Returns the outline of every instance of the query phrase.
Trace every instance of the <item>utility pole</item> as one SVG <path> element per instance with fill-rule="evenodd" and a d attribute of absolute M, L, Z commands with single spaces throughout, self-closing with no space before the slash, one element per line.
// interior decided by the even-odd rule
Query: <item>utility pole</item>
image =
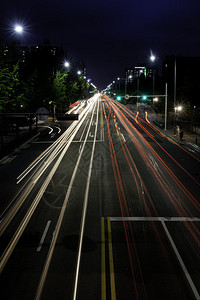
<path fill-rule="evenodd" d="M 165 125 L 164 130 L 167 130 L 167 82 L 165 85 Z"/>

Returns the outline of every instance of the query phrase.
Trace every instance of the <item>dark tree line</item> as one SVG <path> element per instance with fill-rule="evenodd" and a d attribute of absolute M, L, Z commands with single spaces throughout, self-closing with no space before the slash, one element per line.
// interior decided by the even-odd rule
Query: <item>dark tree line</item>
<path fill-rule="evenodd" d="M 53 106 L 56 106 L 57 111 L 65 111 L 69 105 L 71 103 L 83 97 L 87 97 L 87 93 L 89 89 L 89 85 L 83 76 L 78 76 L 76 67 L 71 66 L 69 70 L 63 67 L 64 57 L 64 52 L 61 47 L 52 47 L 48 41 L 46 44 L 36 47 L 23 47 L 15 43 L 8 46 L 0 46 L 0 112 L 35 112 L 38 108 L 43 106 L 51 110 Z"/>

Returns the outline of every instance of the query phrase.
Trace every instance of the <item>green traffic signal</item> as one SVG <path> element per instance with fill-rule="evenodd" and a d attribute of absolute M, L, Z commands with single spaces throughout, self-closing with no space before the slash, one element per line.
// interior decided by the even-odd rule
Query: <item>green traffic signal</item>
<path fill-rule="evenodd" d="M 142 98 L 142 100 L 147 100 L 147 96 L 145 95 L 143 95 Z"/>
<path fill-rule="evenodd" d="M 117 100 L 120 101 L 121 101 L 121 96 L 117 96 Z"/>

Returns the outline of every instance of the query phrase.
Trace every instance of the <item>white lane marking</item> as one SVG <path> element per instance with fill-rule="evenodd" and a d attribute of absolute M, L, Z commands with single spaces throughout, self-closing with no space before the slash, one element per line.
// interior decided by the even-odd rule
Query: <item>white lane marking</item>
<path fill-rule="evenodd" d="M 51 134 L 53 132 L 53 128 L 49 126 L 40 126 L 43 127 L 50 129 L 50 130 L 48 134 Z"/>
<path fill-rule="evenodd" d="M 185 265 L 182 259 L 174 242 L 166 226 L 164 221 L 161 221 L 162 224 L 166 234 L 176 255 L 178 260 L 187 279 L 191 288 L 196 299 L 200 300 L 200 296 L 193 282 Z"/>
<path fill-rule="evenodd" d="M 188 222 L 186 221 L 193 222 L 199 222 L 200 220 L 200 218 L 194 217 L 110 217 L 110 220 L 113 221 L 149 221 L 172 222 Z"/>
<path fill-rule="evenodd" d="M 82 143 L 79 148 L 79 154 L 80 154 L 82 147 Z"/>
<path fill-rule="evenodd" d="M 55 127 L 58 131 L 57 135 L 58 134 L 61 132 L 61 128 L 56 126 Z"/>
<path fill-rule="evenodd" d="M 35 198 L 33 202 L 27 212 L 10 241 L 9 246 L 4 252 L 0 259 L 0 275 L 3 270 L 14 249 L 23 233 L 38 205 L 48 185 L 61 162 L 69 147 L 71 143 L 88 114 L 90 110 L 85 113 L 83 110 L 83 115 L 80 119 L 79 123 L 75 125 L 75 131 L 71 135 L 67 145 L 62 148 L 61 153 L 51 170 L 48 176 L 45 180 Z M 0 235 L 2 235 L 21 206 L 22 205 L 34 186 L 31 182 L 22 195 L 17 202 L 17 203 L 3 220 L 3 221 L 0 227 Z M 46 165 L 45 168 L 41 170 L 37 173 L 34 177 L 39 179 L 41 175 L 45 171 Z M 93 102 L 90 107 L 93 108 Z M 53 155 L 55 154 L 50 154 Z"/>
<path fill-rule="evenodd" d="M 37 251 L 38 253 L 41 249 L 45 239 L 47 233 L 50 225 L 51 224 L 51 220 L 49 220 L 46 225 L 45 229 L 41 238 L 39 245 L 37 249 Z"/>
<path fill-rule="evenodd" d="M 77 294 L 78 283 L 79 275 L 80 264 L 82 248 L 83 238 L 85 226 L 85 222 L 87 210 L 88 202 L 89 191 L 91 178 L 93 161 L 94 157 L 95 146 L 97 133 L 99 109 L 99 102 L 98 100 L 97 114 L 95 132 L 93 142 L 92 152 L 91 155 L 90 162 L 87 179 L 86 187 L 85 192 L 83 205 L 83 209 L 81 221 L 80 230 L 79 243 L 77 259 L 76 271 L 75 278 L 74 289 L 73 296 L 73 300 L 76 300 Z"/>
<path fill-rule="evenodd" d="M 74 169 L 69 185 L 63 204 L 63 205 L 60 212 L 53 237 L 46 260 L 45 264 L 42 271 L 40 280 L 36 293 L 35 299 L 38 300 L 41 298 L 42 291 L 45 283 L 46 278 L 51 261 L 55 247 L 60 230 L 61 226 L 67 206 L 68 202 L 71 192 L 76 175 L 82 155 L 87 141 L 91 126 L 91 124 L 96 106 L 95 102 L 93 102 L 90 109 L 93 109 L 91 119 L 83 145 L 75 166 Z M 85 115 L 83 121 L 86 117 L 88 115 Z M 80 126 L 79 126 L 77 130 L 78 130 Z M 80 124 L 82 125 L 83 122 Z"/>
<path fill-rule="evenodd" d="M 89 121 L 89 119 L 87 119 L 85 126 L 79 141 L 82 141 L 83 136 L 85 132 L 87 125 Z"/>
<path fill-rule="evenodd" d="M 113 221 L 160 221 L 164 229 L 167 236 L 174 251 L 179 262 L 191 288 L 195 297 L 195 299 L 200 300 L 200 296 L 196 288 L 188 271 L 182 259 L 174 242 L 169 232 L 165 223 L 166 222 L 172 222 L 177 221 L 186 222 L 184 221 L 195 222 L 193 221 L 199 222 L 200 220 L 200 218 L 192 217 L 168 217 L 170 218 L 162 217 L 110 217 L 110 220 Z"/>
<path fill-rule="evenodd" d="M 94 138 L 94 136 L 90 131 L 89 136 L 89 137 Z"/>
<path fill-rule="evenodd" d="M 126 140 L 123 134 L 121 132 L 121 135 L 125 143 L 126 143 Z"/>

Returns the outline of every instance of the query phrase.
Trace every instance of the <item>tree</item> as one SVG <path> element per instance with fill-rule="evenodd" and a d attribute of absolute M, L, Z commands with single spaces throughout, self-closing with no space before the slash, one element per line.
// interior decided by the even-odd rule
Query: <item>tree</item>
<path fill-rule="evenodd" d="M 68 76 L 68 74 L 60 71 L 56 71 L 56 74 L 54 79 L 53 80 L 52 100 L 54 105 L 56 105 L 57 109 L 61 110 L 65 107 L 67 99 L 66 91 L 67 87 L 66 84 L 66 80 Z"/>
<path fill-rule="evenodd" d="M 14 67 L 1 67 L 0 70 L 0 111 L 3 112 L 10 112 L 20 108 L 20 104 L 21 104 L 23 98 L 23 94 L 21 90 L 20 91 L 19 70 L 19 66 L 20 65 L 16 64 L 12 66 Z"/>

